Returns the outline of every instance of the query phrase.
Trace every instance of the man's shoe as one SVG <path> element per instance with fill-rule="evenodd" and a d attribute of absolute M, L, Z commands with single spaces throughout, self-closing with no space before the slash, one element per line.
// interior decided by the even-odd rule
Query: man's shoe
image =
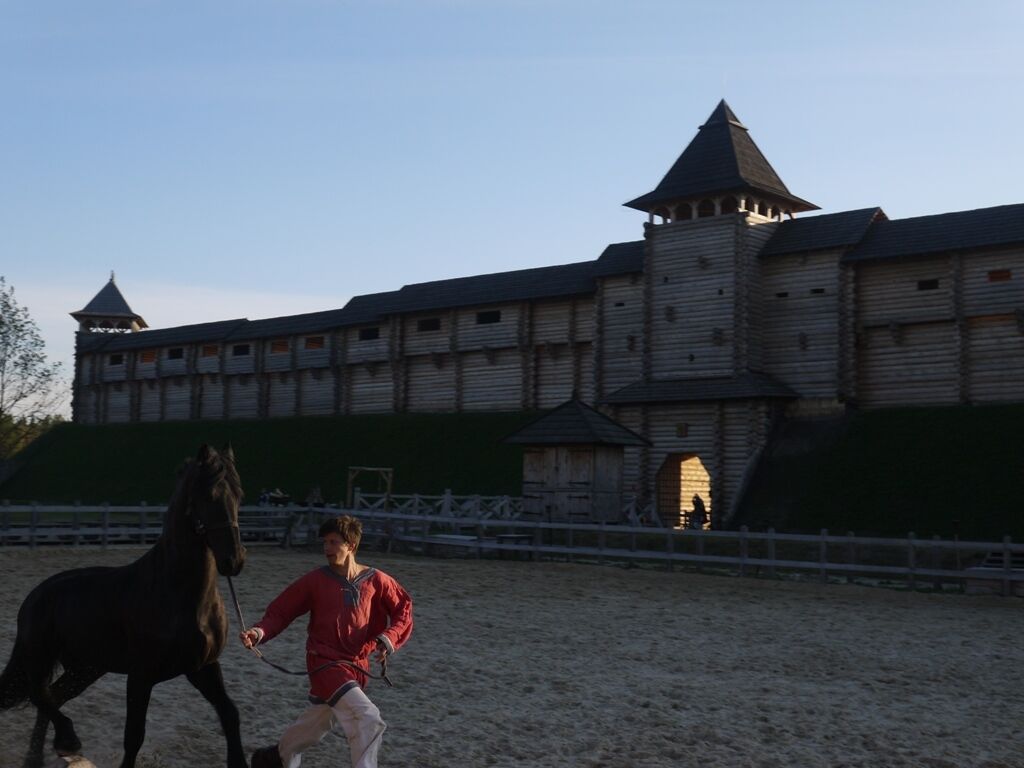
<path fill-rule="evenodd" d="M 271 746 L 265 747 L 258 749 L 253 753 L 251 761 L 251 768 L 283 768 L 283 764 L 276 744 Z"/>

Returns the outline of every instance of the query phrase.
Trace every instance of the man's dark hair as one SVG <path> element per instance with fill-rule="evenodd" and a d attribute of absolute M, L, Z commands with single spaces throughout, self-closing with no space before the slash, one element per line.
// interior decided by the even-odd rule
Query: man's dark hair
<path fill-rule="evenodd" d="M 355 551 L 361 542 L 362 524 L 357 518 L 349 515 L 343 515 L 338 517 L 325 520 L 320 526 L 318 534 L 320 539 L 331 533 L 337 533 Z"/>

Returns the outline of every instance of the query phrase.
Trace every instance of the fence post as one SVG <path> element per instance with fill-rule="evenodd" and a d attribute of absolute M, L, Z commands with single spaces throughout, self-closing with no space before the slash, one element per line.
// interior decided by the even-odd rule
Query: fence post
<path fill-rule="evenodd" d="M 916 577 L 915 573 L 916 567 L 915 536 L 914 532 L 909 532 L 907 539 L 908 548 L 907 557 L 909 590 L 916 591 Z"/>
<path fill-rule="evenodd" d="M 534 562 L 540 562 L 540 548 L 542 544 L 542 530 L 538 522 L 534 529 L 534 535 L 532 557 Z"/>
<path fill-rule="evenodd" d="M 828 533 L 828 529 L 824 528 L 821 531 L 821 539 L 819 545 L 819 581 L 826 584 L 828 580 L 828 572 L 825 567 L 828 562 L 827 541 Z"/>
<path fill-rule="evenodd" d="M 109 502 L 103 502 L 101 506 L 101 517 L 102 535 L 101 540 L 102 546 L 105 550 L 109 544 L 110 523 Z"/>
<path fill-rule="evenodd" d="M 358 486 L 353 489 L 353 509 L 359 509 L 362 504 L 361 494 L 361 490 Z"/>
<path fill-rule="evenodd" d="M 72 537 L 73 546 L 78 546 L 80 542 L 80 500 L 75 500 L 73 504 L 74 508 L 72 515 L 72 521 L 73 539 Z"/>
<path fill-rule="evenodd" d="M 484 535 L 484 527 L 481 521 L 478 518 L 476 528 L 477 543 L 476 552 L 476 559 L 482 559 L 482 543 Z"/>
<path fill-rule="evenodd" d="M 1003 546 L 1003 572 L 1002 595 L 1007 596 L 1012 594 L 1013 581 L 1011 581 L 1012 573 L 1012 555 L 1010 547 L 1011 543 L 1011 536 L 1005 535 L 1002 540 Z"/>
<path fill-rule="evenodd" d="M 930 552 L 930 567 L 935 570 L 939 569 L 941 565 L 940 560 L 940 550 L 937 544 L 940 540 L 940 537 L 937 533 L 932 536 L 933 545 Z M 935 591 L 942 591 L 942 579 L 936 575 L 933 579 L 933 587 Z"/>
<path fill-rule="evenodd" d="M 30 523 L 30 539 L 29 537 L 30 548 L 35 549 L 37 542 L 37 537 L 38 515 L 39 515 L 37 502 L 31 502 Z"/>
<path fill-rule="evenodd" d="M 748 543 L 747 536 L 749 530 L 747 525 L 740 526 L 739 551 L 740 562 L 739 566 L 740 576 L 743 577 L 747 575 Z"/>
<path fill-rule="evenodd" d="M 453 501 L 451 489 L 446 488 L 443 495 L 442 502 L 442 506 L 441 515 L 447 517 L 452 515 L 452 507 Z"/>
<path fill-rule="evenodd" d="M 769 577 L 774 579 L 776 576 L 776 569 L 775 565 L 776 557 L 776 550 L 775 531 L 774 527 L 769 527 L 767 531 L 766 546 L 767 544 L 767 555 L 769 562 L 767 569 L 767 573 Z"/>
<path fill-rule="evenodd" d="M 847 543 L 847 563 L 855 566 L 857 562 L 857 554 L 856 545 L 853 539 L 855 535 L 853 531 L 847 531 L 848 542 Z M 852 572 L 848 572 L 846 577 L 847 583 L 852 583 L 854 580 L 854 575 Z"/>

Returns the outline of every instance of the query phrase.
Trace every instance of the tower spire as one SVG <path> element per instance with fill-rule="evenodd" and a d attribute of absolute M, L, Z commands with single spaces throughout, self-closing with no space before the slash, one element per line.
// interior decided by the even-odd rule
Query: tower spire
<path fill-rule="evenodd" d="M 141 316 L 132 310 L 116 285 L 114 271 L 111 270 L 108 282 L 83 309 L 69 314 L 79 322 L 79 332 L 103 331 L 108 332 L 135 332 L 149 327 Z"/>
<path fill-rule="evenodd" d="M 627 206 L 672 220 L 744 211 L 770 218 L 777 218 L 786 213 L 815 210 L 817 206 L 792 194 L 749 135 L 749 131 L 723 98 L 700 128 L 698 132 L 655 189 L 651 192 L 627 202 Z"/>

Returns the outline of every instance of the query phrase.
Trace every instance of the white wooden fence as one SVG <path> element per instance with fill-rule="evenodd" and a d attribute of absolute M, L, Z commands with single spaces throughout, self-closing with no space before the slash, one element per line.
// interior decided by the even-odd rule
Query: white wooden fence
<path fill-rule="evenodd" d="M 817 536 L 773 532 L 691 530 L 628 525 L 551 523 L 496 516 L 469 517 L 462 513 L 471 496 L 451 505 L 457 514 L 437 514 L 438 497 L 419 497 L 419 507 L 411 498 L 391 497 L 420 511 L 414 513 L 374 509 L 374 501 L 359 509 L 245 506 L 240 509 L 241 534 L 248 542 L 266 540 L 285 545 L 314 542 L 321 519 L 347 511 L 364 520 L 364 537 L 384 547 L 431 553 L 475 557 L 494 556 L 597 561 L 615 560 L 659 563 L 670 569 L 677 566 L 738 571 L 740 575 L 776 576 L 782 572 L 810 572 L 824 582 L 836 577 L 905 581 L 913 589 L 923 583 L 990 584 L 1003 594 L 1024 594 L 1024 543 L 1015 543 L 1007 536 L 1000 542 L 975 542 L 908 536 L 900 539 L 835 535 L 823 529 Z M 49 506 L 0 504 L 0 546 L 20 545 L 149 543 L 161 533 L 164 509 L 150 506 Z"/>
<path fill-rule="evenodd" d="M 354 510 L 387 511 L 417 515 L 436 515 L 446 517 L 491 518 L 505 520 L 519 518 L 523 512 L 523 501 L 522 497 L 468 495 L 456 496 L 447 488 L 442 495 L 365 493 L 355 487 L 353 495 Z"/>

